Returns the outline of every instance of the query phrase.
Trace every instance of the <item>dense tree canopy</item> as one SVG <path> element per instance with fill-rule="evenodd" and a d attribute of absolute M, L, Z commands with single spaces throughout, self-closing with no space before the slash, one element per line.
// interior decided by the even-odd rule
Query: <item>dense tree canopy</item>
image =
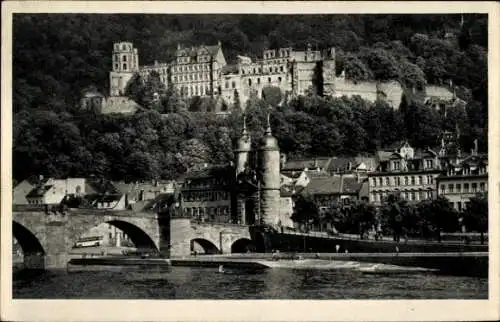
<path fill-rule="evenodd" d="M 172 178 L 200 163 L 226 163 L 232 159 L 231 143 L 241 131 L 241 113 L 246 106 L 247 124 L 255 144 L 264 131 L 266 114 L 270 111 L 274 134 L 279 140 L 281 150 L 293 157 L 319 155 L 350 155 L 371 153 L 406 136 L 415 147 L 434 146 L 441 130 L 459 125 L 464 150 L 470 150 L 473 138 L 478 138 L 480 150 L 487 150 L 487 17 L 483 15 L 465 15 L 465 24 L 460 28 L 460 15 L 304 15 L 300 16 L 230 15 L 142 15 L 20 14 L 13 17 L 13 100 L 14 178 L 20 179 L 39 174 L 54 176 L 105 176 L 110 178 L 134 180 L 156 178 Z M 220 40 L 222 44 L 226 58 L 231 64 L 239 53 L 260 57 L 264 48 L 290 45 L 302 51 L 309 43 L 318 50 L 335 45 L 337 54 L 337 74 L 344 70 L 346 75 L 356 80 L 373 79 L 397 79 L 407 88 L 424 83 L 441 84 L 450 79 L 461 88 L 468 103 L 465 111 L 442 115 L 427 106 L 421 106 L 408 99 L 397 112 L 384 103 L 371 104 L 357 97 L 330 98 L 313 93 L 278 105 L 282 98 L 272 87 L 267 92 L 263 101 L 253 97 L 248 103 L 240 102 L 238 94 L 234 102 L 238 107 L 229 118 L 221 119 L 212 114 L 217 103 L 215 98 L 184 101 L 173 87 L 165 88 L 156 75 L 143 82 L 137 74 L 125 93 L 145 108 L 134 116 L 116 115 L 97 115 L 77 109 L 82 89 L 92 86 L 107 94 L 112 44 L 117 41 L 132 41 L 139 51 L 141 65 L 172 59 L 178 43 L 186 45 L 213 44 Z M 445 39 L 445 30 L 455 34 L 455 38 Z"/>

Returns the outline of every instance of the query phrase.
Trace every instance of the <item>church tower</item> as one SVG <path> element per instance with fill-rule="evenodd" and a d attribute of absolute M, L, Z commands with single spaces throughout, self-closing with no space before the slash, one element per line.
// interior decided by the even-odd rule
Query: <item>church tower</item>
<path fill-rule="evenodd" d="M 260 141 L 258 155 L 258 161 L 257 170 L 259 174 L 260 186 L 260 214 L 259 214 L 261 223 L 274 226 L 278 223 L 279 219 L 280 203 L 280 153 L 277 139 L 272 135 L 269 117 L 268 113 L 267 124 L 267 128 L 263 137 Z"/>
<path fill-rule="evenodd" d="M 139 71 L 138 49 L 134 48 L 132 43 L 127 42 L 114 43 L 112 57 L 112 70 L 110 73 L 110 96 L 124 96 L 126 87 L 128 83 L 135 73 Z"/>

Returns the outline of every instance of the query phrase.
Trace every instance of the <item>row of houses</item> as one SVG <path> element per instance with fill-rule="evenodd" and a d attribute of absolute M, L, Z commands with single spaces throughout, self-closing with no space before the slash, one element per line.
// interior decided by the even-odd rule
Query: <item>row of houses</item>
<path fill-rule="evenodd" d="M 14 187 L 13 194 L 13 206 L 45 206 L 51 208 L 55 206 L 59 206 L 63 204 L 69 208 L 87 208 L 109 210 L 124 210 L 128 209 L 133 210 L 140 211 L 144 209 L 158 206 L 160 202 L 165 200 L 170 196 L 174 195 L 176 187 L 175 182 L 171 181 L 138 182 L 130 183 L 91 178 L 66 178 L 62 179 L 52 178 L 45 178 L 42 176 L 35 180 L 24 180 Z"/>

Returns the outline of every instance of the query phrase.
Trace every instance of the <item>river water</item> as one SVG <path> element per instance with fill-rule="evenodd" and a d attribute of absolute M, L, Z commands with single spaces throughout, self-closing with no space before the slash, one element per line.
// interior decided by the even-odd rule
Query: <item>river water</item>
<path fill-rule="evenodd" d="M 277 268 L 263 271 L 253 271 L 231 270 L 220 274 L 216 268 L 180 267 L 159 268 L 119 267 L 108 267 L 99 271 L 89 271 L 69 272 L 65 270 L 50 270 L 37 275 L 15 274 L 13 281 L 13 298 L 87 299 L 488 299 L 488 278 L 448 276 L 429 273 L 367 274 L 350 270 L 298 270 Z"/>

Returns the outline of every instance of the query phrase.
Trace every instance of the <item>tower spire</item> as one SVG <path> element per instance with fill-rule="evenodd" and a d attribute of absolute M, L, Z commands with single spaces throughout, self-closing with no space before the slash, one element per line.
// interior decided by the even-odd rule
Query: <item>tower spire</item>
<path fill-rule="evenodd" d="M 242 135 L 246 135 L 248 134 L 246 126 L 246 115 L 243 115 L 243 126 Z"/>
<path fill-rule="evenodd" d="M 272 135 L 271 127 L 270 122 L 270 113 L 268 113 L 267 116 L 267 127 L 265 133 L 267 135 Z"/>

